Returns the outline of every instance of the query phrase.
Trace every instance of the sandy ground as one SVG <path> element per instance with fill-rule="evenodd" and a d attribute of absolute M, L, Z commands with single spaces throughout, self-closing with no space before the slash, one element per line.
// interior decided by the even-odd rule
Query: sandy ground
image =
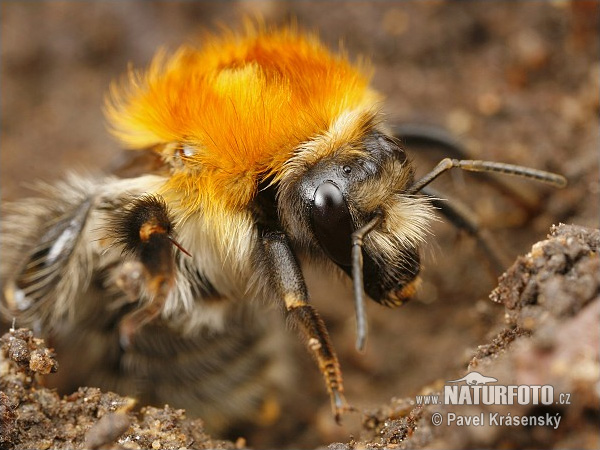
<path fill-rule="evenodd" d="M 341 39 L 351 56 L 368 55 L 375 68 L 374 84 L 387 98 L 384 108 L 391 122 L 432 124 L 443 127 L 462 139 L 473 157 L 521 164 L 559 172 L 569 178 L 569 187 L 561 191 L 511 179 L 499 187 L 469 174 L 445 177 L 435 188 L 470 205 L 511 261 L 530 251 L 533 243 L 545 239 L 550 225 L 562 222 L 598 228 L 598 126 L 600 65 L 598 61 L 598 3 L 592 2 L 453 3 L 434 1 L 393 3 L 235 2 L 226 3 L 107 3 L 79 4 L 74 2 L 2 3 L 2 51 L 0 184 L 3 201 L 28 195 L 26 184 L 36 179 L 54 180 L 69 170 L 100 171 L 110 167 L 121 151 L 106 131 L 102 111 L 103 97 L 111 81 L 124 73 L 128 63 L 144 67 L 160 45 L 173 49 L 219 22 L 235 27 L 242 16 L 259 12 L 270 23 L 283 23 L 293 16 L 301 26 L 318 31 L 325 42 L 336 48 Z M 423 288 L 415 301 L 395 311 L 369 304 L 370 334 L 367 353 L 359 356 L 354 349 L 354 324 L 348 284 L 334 286 L 306 267 L 317 306 L 330 329 L 344 370 L 347 397 L 358 408 L 372 411 L 373 419 L 364 426 L 359 415 L 348 417 L 340 428 L 331 420 L 328 399 L 315 368 L 299 344 L 290 348 L 305 383 L 299 386 L 304 401 L 283 412 L 280 422 L 270 430 L 240 430 L 250 446 L 263 447 L 279 446 L 312 448 L 333 442 L 401 445 L 405 442 L 403 432 L 392 433 L 396 424 L 408 433 L 407 420 L 414 407 L 407 403 L 426 387 L 463 376 L 480 350 L 477 346 L 490 345 L 498 335 L 521 324 L 511 314 L 505 322 L 505 307 L 488 299 L 498 276 L 486 269 L 485 259 L 473 242 L 442 221 L 435 226 L 435 237 L 425 254 Z M 597 433 L 579 433 L 590 440 L 577 440 L 577 425 L 572 426 L 563 440 L 539 438 L 533 428 L 515 446 L 597 447 Z M 445 155 L 434 149 L 416 149 L 411 153 L 422 174 Z M 492 429 L 486 442 L 469 437 L 450 442 L 456 448 L 503 445 Z M 597 402 L 584 417 L 598 418 Z M 411 420 L 429 420 L 433 411 L 415 416 Z M 405 423 L 384 424 L 390 415 Z M 565 328 L 565 340 L 572 339 L 573 328 Z M 492 365 L 481 373 L 495 376 Z M 506 193 L 512 189 L 518 191 L 518 197 Z M 320 293 L 325 283 L 329 295 Z M 550 375 L 541 382 L 554 382 Z"/>

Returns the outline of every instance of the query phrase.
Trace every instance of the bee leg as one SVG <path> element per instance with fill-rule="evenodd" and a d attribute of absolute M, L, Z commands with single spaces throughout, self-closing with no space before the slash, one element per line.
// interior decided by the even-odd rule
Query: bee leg
<path fill-rule="evenodd" d="M 511 262 L 501 249 L 496 245 L 495 241 L 488 231 L 480 227 L 475 214 L 465 205 L 455 200 L 449 201 L 445 199 L 435 190 L 429 187 L 425 187 L 420 191 L 431 199 L 432 203 L 457 229 L 466 231 L 470 235 L 476 240 L 477 244 L 486 256 L 495 275 L 503 273 L 509 266 Z"/>
<path fill-rule="evenodd" d="M 179 246 L 171 235 L 173 227 L 166 205 L 162 199 L 152 196 L 144 196 L 133 201 L 129 209 L 115 220 L 115 228 L 117 232 L 117 240 L 125 245 L 125 250 L 131 252 L 135 258 L 133 262 L 124 264 L 116 282 L 132 300 L 147 297 L 149 301 L 143 306 L 129 313 L 120 321 L 119 328 L 121 344 L 124 348 L 128 347 L 137 331 L 160 314 L 175 280 L 175 264 L 173 246 Z"/>
<path fill-rule="evenodd" d="M 119 332 L 120 344 L 124 349 L 128 348 L 131 344 L 135 335 L 143 326 L 151 321 L 159 315 L 163 305 L 164 305 L 164 299 L 157 301 L 154 298 L 153 301 L 141 308 L 134 310 L 121 319 L 119 326 Z"/>
<path fill-rule="evenodd" d="M 157 264 L 155 260 L 151 262 L 141 260 L 143 272 L 143 281 L 139 283 L 132 282 L 131 290 L 128 295 L 138 294 L 138 298 L 140 298 L 142 283 L 150 299 L 149 303 L 129 313 L 122 318 L 119 325 L 119 329 L 121 345 L 126 348 L 130 345 L 135 334 L 145 325 L 157 317 L 161 312 L 174 281 L 174 268 L 171 242 L 167 240 L 161 243 L 145 256 L 151 258 L 164 259 Z M 137 277 L 140 267 L 135 263 L 131 267 L 132 273 L 121 273 L 125 277 Z M 124 270 L 128 270 L 127 265 Z"/>
<path fill-rule="evenodd" d="M 324 378 L 331 400 L 332 409 L 336 422 L 340 423 L 341 414 L 353 410 L 344 397 L 342 377 L 340 366 L 324 322 L 314 307 L 308 303 L 308 294 L 300 268 L 284 234 L 276 232 L 265 234 L 263 241 L 274 287 L 279 297 L 284 300 L 287 316 L 292 323 L 300 328 L 307 340 L 307 347 L 316 359 L 320 370 Z"/>

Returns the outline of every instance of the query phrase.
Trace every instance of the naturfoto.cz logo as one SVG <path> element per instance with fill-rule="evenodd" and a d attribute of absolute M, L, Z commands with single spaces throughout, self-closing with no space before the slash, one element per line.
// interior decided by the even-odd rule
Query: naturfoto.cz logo
<path fill-rule="evenodd" d="M 555 398 L 554 388 L 550 385 L 503 385 L 495 384 L 499 379 L 473 371 L 459 379 L 447 381 L 441 394 L 422 395 L 416 397 L 416 404 L 421 405 L 546 405 L 557 404 L 566 405 L 570 404 L 570 393 L 561 393 Z M 459 414 L 455 412 L 447 411 L 445 413 L 437 412 L 432 413 L 431 421 L 434 426 L 446 425 L 467 426 L 538 426 L 558 428 L 561 418 L 560 413 L 513 415 L 509 412 L 504 414 L 490 411 L 473 414 Z"/>
<path fill-rule="evenodd" d="M 555 399 L 553 385 L 506 385 L 490 384 L 497 382 L 497 378 L 485 376 L 478 372 L 472 371 L 460 379 L 447 381 L 444 387 L 442 395 L 424 395 L 416 396 L 416 404 L 421 405 L 514 405 L 544 405 L 559 404 L 566 405 L 570 404 L 570 394 L 562 393 Z"/>

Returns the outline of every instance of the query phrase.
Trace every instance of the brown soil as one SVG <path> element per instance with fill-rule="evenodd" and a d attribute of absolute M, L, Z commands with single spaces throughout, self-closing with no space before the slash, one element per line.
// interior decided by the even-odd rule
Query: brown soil
<path fill-rule="evenodd" d="M 600 394 L 597 389 L 600 366 L 598 357 L 600 302 L 600 231 L 562 225 L 552 229 L 548 239 L 535 244 L 529 253 L 518 258 L 502 277 L 490 297 L 505 306 L 506 326 L 489 344 L 480 345 L 467 370 L 493 375 L 503 385 L 553 386 L 555 403 L 548 405 L 415 405 L 414 399 L 398 399 L 367 414 L 363 420 L 364 431 L 359 441 L 332 445 L 330 449 L 368 448 L 597 448 L 600 443 L 598 428 Z M 492 416 L 561 418 L 558 425 L 532 426 L 497 425 Z M 449 413 L 465 416 L 484 416 L 483 426 L 462 426 L 455 421 L 448 425 Z M 440 393 L 439 383 L 421 388 L 421 392 Z M 441 414 L 443 423 L 433 426 L 434 414 Z"/>
<path fill-rule="evenodd" d="M 544 239 L 550 225 L 562 222 L 597 228 L 600 185 L 598 181 L 599 47 L 598 31 L 599 3 L 580 1 L 536 2 L 285 2 L 263 1 L 220 4 L 216 2 L 103 2 L 99 3 L 51 2 L 2 2 L 2 63 L 1 68 L 2 144 L 0 178 L 3 201 L 28 195 L 27 183 L 37 179 L 55 180 L 70 169 L 101 170 L 111 168 L 120 151 L 105 130 L 101 100 L 110 82 L 122 75 L 130 61 L 136 66 L 145 66 L 159 46 L 173 48 L 219 22 L 237 26 L 242 15 L 259 11 L 269 23 L 283 23 L 293 16 L 301 26 L 318 30 L 323 40 L 335 48 L 341 38 L 351 56 L 368 55 L 375 68 L 374 85 L 388 97 L 384 106 L 390 121 L 435 124 L 460 137 L 473 157 L 515 163 L 560 172 L 569 179 L 569 186 L 561 191 L 505 177 L 499 186 L 473 174 L 455 174 L 435 182 L 436 189 L 469 205 L 511 261 L 529 251 L 533 243 Z M 330 330 L 341 360 L 348 400 L 366 415 L 348 415 L 340 428 L 334 423 L 320 376 L 300 344 L 291 347 L 300 375 L 293 407 L 284 408 L 279 423 L 267 430 L 242 429 L 230 434 L 233 440 L 242 435 L 252 447 L 312 448 L 340 441 L 339 448 L 372 446 L 381 447 L 598 448 L 598 394 L 593 388 L 598 382 L 598 253 L 589 231 L 560 227 L 552 238 L 538 244 L 506 272 L 493 295 L 502 305 L 487 298 L 496 283 L 476 245 L 441 220 L 424 258 L 423 287 L 415 301 L 396 311 L 368 304 L 370 331 L 366 355 L 355 353 L 354 321 L 349 283 L 332 284 L 306 267 L 314 302 Z M 64 398 L 40 387 L 31 372 L 4 362 L 2 366 L 2 448 L 44 446 L 23 440 L 33 436 L 33 422 L 20 419 L 28 412 L 55 431 L 39 435 L 49 447 L 82 447 L 87 429 L 100 417 L 109 415 L 88 437 L 101 443 L 125 427 L 124 415 L 131 425 L 117 440 L 132 445 L 168 447 L 162 423 L 182 432 L 171 448 L 217 445 L 202 434 L 200 422 L 172 408 L 121 409 L 129 400 L 87 388 Z M 474 369 L 503 382 L 553 384 L 556 392 L 571 393 L 572 406 L 551 409 L 563 417 L 557 432 L 535 427 L 431 427 L 432 407 L 414 408 L 415 394 L 439 390 L 444 381 L 457 379 Z M 412 149 L 419 174 L 428 170 L 445 154 L 436 149 Z M 515 416 L 530 412 L 520 405 L 509 410 Z M 38 344 L 23 336 L 30 354 Z M 8 391 L 14 377 L 21 391 Z M 49 362 L 47 353 L 39 353 L 41 362 Z M 94 404 L 86 413 L 84 398 Z M 460 405 L 451 412 L 467 412 Z"/>
<path fill-rule="evenodd" d="M 119 447 L 135 449 L 164 448 L 172 449 L 187 448 L 209 449 L 218 448 L 237 448 L 232 442 L 213 440 L 204 433 L 201 419 L 187 419 L 184 411 L 171 408 L 144 407 L 137 413 L 132 412 L 136 400 L 111 393 L 103 393 L 97 388 L 83 387 L 68 396 L 60 397 L 55 391 L 43 387 L 43 381 L 40 376 L 56 371 L 58 364 L 52 351 L 45 347 L 43 340 L 34 338 L 32 331 L 25 329 L 16 329 L 2 336 L 2 354 L 0 358 L 0 426 L 0 448 L 31 449 L 63 449 L 84 448 L 95 449 L 110 446 L 118 441 Z"/>

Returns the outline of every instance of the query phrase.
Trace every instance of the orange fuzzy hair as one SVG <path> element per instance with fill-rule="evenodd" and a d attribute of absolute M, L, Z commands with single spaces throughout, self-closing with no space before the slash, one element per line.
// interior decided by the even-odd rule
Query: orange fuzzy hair
<path fill-rule="evenodd" d="M 174 172 L 164 188 L 166 196 L 175 193 L 189 210 L 219 204 L 237 208 L 246 206 L 255 195 L 259 182 L 278 173 L 300 144 L 326 132 L 335 120 L 345 111 L 370 110 L 379 97 L 369 88 L 370 72 L 360 65 L 352 65 L 345 56 L 330 53 L 314 35 L 300 33 L 293 27 L 276 30 L 257 29 L 249 26 L 242 37 L 229 32 L 224 37 L 208 36 L 201 50 L 185 46 L 168 58 L 160 51 L 144 73 L 130 71 L 127 86 L 112 86 L 106 112 L 114 134 L 129 148 L 140 149 L 171 143 L 185 144 L 194 149 L 194 155 L 184 158 L 185 169 Z"/>

